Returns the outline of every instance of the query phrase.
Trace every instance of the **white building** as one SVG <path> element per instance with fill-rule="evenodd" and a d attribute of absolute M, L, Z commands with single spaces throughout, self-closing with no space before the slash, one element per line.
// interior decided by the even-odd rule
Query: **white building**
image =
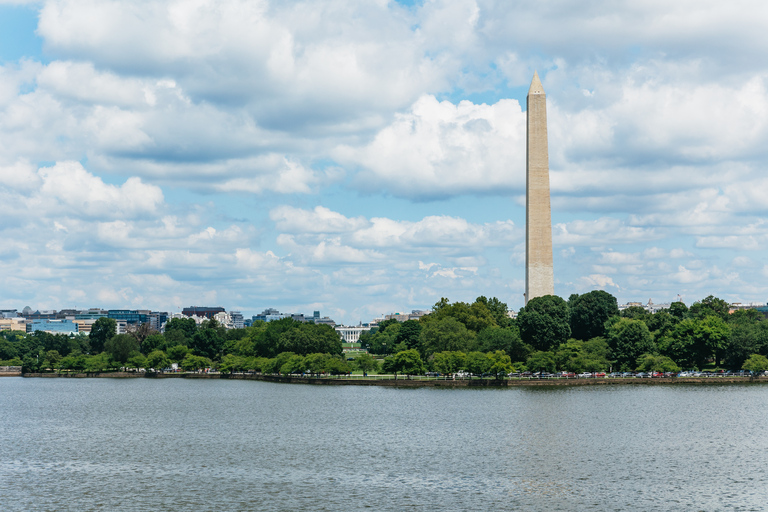
<path fill-rule="evenodd" d="M 355 343 L 359 342 L 359 339 L 362 332 L 370 330 L 370 327 L 358 326 L 336 326 L 335 329 L 339 334 L 341 338 L 344 343 Z"/>

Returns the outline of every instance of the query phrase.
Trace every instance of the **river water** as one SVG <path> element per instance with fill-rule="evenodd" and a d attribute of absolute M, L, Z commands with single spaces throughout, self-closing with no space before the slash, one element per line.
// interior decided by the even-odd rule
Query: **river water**
<path fill-rule="evenodd" d="M 1 378 L 0 387 L 0 510 L 41 510 L 193 510 L 197 511 L 378 510 L 765 510 L 768 506 L 768 386 L 611 386 L 566 388 L 454 389 L 395 389 L 375 387 L 294 385 L 251 381 L 162 379 L 43 379 Z"/>

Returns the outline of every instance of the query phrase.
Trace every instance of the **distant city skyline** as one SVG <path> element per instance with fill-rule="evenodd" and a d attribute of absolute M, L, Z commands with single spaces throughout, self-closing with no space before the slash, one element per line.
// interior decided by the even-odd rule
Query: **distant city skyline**
<path fill-rule="evenodd" d="M 525 96 L 536 68 L 547 96 L 555 293 L 562 297 L 602 288 L 623 301 L 692 302 L 713 294 L 729 302 L 765 302 L 768 274 L 767 140 L 768 70 L 768 20 L 729 3 L 560 3 L 554 12 L 546 3 L 478 0 L 365 2 L 338 0 L 295 2 L 91 2 L 18 0 L 0 6 L 0 306 L 178 309 L 194 304 L 222 304 L 245 313 L 269 307 L 298 312 L 321 311 L 341 323 L 353 324 L 386 312 L 428 308 L 442 298 L 470 303 L 479 296 L 497 297 L 518 311 L 525 291 Z"/>

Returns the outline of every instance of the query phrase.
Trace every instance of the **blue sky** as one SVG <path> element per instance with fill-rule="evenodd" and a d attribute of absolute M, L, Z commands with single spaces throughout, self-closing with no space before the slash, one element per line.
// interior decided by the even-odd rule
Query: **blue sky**
<path fill-rule="evenodd" d="M 525 93 L 536 69 L 547 91 L 556 291 L 561 297 L 603 288 L 623 302 L 684 300 L 687 304 L 712 294 L 733 302 L 768 301 L 767 151 L 768 115 L 766 6 L 758 2 L 529 2 L 470 0 L 407 2 L 331 0 L 320 2 L 220 1 L 0 2 L 0 295 L 2 308 L 137 307 L 175 311 L 189 305 L 219 305 L 251 315 L 271 306 L 287 312 L 320 311 L 340 322 L 355 323 L 389 312 L 428 308 L 442 297 L 470 302 L 480 295 L 496 296 L 517 310 L 523 303 L 524 279 Z"/>

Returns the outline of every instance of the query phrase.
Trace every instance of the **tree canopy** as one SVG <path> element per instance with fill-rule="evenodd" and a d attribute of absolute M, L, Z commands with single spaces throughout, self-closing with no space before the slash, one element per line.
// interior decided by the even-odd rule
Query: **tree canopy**
<path fill-rule="evenodd" d="M 619 314 L 617 299 L 609 293 L 602 290 L 595 290 L 581 295 L 572 296 L 568 303 L 570 318 L 571 333 L 574 338 L 585 340 L 605 335 L 605 324 L 608 319 Z"/>
<path fill-rule="evenodd" d="M 552 295 L 547 295 L 529 300 L 525 307 L 521 308 L 518 315 L 518 323 L 522 340 L 536 350 L 547 351 L 566 341 L 570 336 L 571 332 L 568 305 L 562 298 Z"/>

